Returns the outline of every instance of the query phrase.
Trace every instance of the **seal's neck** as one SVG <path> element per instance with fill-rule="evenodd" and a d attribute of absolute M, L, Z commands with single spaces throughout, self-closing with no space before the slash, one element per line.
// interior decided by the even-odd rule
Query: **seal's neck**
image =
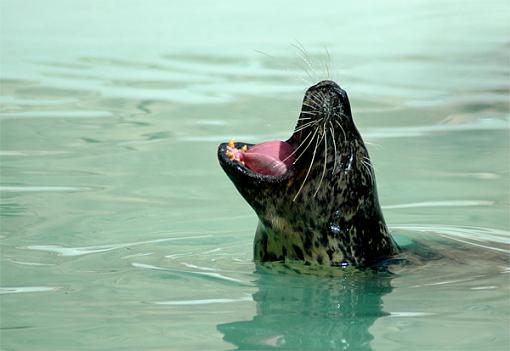
<path fill-rule="evenodd" d="M 296 221 L 297 225 L 292 223 L 285 217 L 274 216 L 260 221 L 256 232 L 254 250 L 255 261 L 270 261 L 299 260 L 309 264 L 316 264 L 340 266 L 346 265 L 367 266 L 394 255 L 397 251 L 397 247 L 390 235 L 380 212 L 374 213 L 360 211 L 348 219 L 337 211 L 338 218 L 333 217 L 326 223 L 314 227 L 303 221 Z"/>

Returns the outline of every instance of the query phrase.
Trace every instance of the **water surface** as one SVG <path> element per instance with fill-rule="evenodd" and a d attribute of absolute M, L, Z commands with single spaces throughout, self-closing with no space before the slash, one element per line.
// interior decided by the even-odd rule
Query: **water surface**
<path fill-rule="evenodd" d="M 0 4 L 1 73 L 0 116 L 1 215 L 0 344 L 4 350 L 205 350 L 257 349 L 434 350 L 501 350 L 509 348 L 509 304 L 508 253 L 510 241 L 509 57 L 510 9 L 506 2 L 375 1 L 343 4 L 328 1 L 299 6 L 294 2 L 202 2 L 72 1 L 21 2 L 6 0 Z M 356 271 L 333 277 L 323 274 L 298 274 L 290 270 L 257 268 L 252 261 L 252 242 L 257 219 L 216 163 L 216 145 L 233 137 L 246 142 L 288 138 L 295 124 L 305 88 L 326 77 L 335 79 L 348 91 L 356 124 L 367 142 L 376 171 L 380 200 L 389 226 L 402 246 L 416 250 L 418 242 L 431 248 L 426 260 L 395 269 L 393 273 L 363 274 Z"/>

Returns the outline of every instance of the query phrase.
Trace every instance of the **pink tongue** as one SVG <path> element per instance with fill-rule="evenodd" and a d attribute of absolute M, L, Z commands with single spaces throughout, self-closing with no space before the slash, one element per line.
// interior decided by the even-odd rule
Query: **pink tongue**
<path fill-rule="evenodd" d="M 248 168 L 255 172 L 266 175 L 278 176 L 285 173 L 293 162 L 294 161 L 293 148 L 290 144 L 282 141 L 274 140 L 276 141 L 270 141 L 257 144 L 251 147 L 245 152 L 242 155 L 243 160 Z"/>

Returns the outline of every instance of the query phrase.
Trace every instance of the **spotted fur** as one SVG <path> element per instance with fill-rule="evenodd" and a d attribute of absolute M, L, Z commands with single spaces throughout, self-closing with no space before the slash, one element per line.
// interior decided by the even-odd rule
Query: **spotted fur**
<path fill-rule="evenodd" d="M 225 155 L 226 144 L 219 145 L 218 154 L 221 165 L 238 190 L 256 212 L 260 221 L 255 235 L 254 256 L 257 261 L 299 260 L 312 264 L 335 265 L 351 264 L 358 266 L 370 265 L 379 259 L 394 255 L 398 250 L 387 228 L 379 205 L 374 174 L 367 149 L 352 119 L 350 106 L 346 92 L 332 81 L 322 81 L 308 89 L 304 97 L 302 110 L 294 133 L 288 141 L 296 150 L 296 160 L 291 168 L 281 176 L 267 176 L 254 173 L 238 162 L 229 160 Z M 238 148 L 248 144 L 236 143 Z"/>

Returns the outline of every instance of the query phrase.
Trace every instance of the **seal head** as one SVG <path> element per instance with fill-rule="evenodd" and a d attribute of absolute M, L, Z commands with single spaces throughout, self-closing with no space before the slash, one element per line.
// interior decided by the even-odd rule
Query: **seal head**
<path fill-rule="evenodd" d="M 261 261 L 300 260 L 310 264 L 345 265 L 367 266 L 397 253 L 397 247 L 390 235 L 384 220 L 379 204 L 374 173 L 366 147 L 354 123 L 347 94 L 335 82 L 326 80 L 318 83 L 307 90 L 304 97 L 301 112 L 293 135 L 286 141 L 272 141 L 254 145 L 240 142 L 222 143 L 218 148 L 218 157 L 221 166 L 240 193 L 255 211 L 260 221 L 256 233 L 254 247 L 254 260 Z"/>

